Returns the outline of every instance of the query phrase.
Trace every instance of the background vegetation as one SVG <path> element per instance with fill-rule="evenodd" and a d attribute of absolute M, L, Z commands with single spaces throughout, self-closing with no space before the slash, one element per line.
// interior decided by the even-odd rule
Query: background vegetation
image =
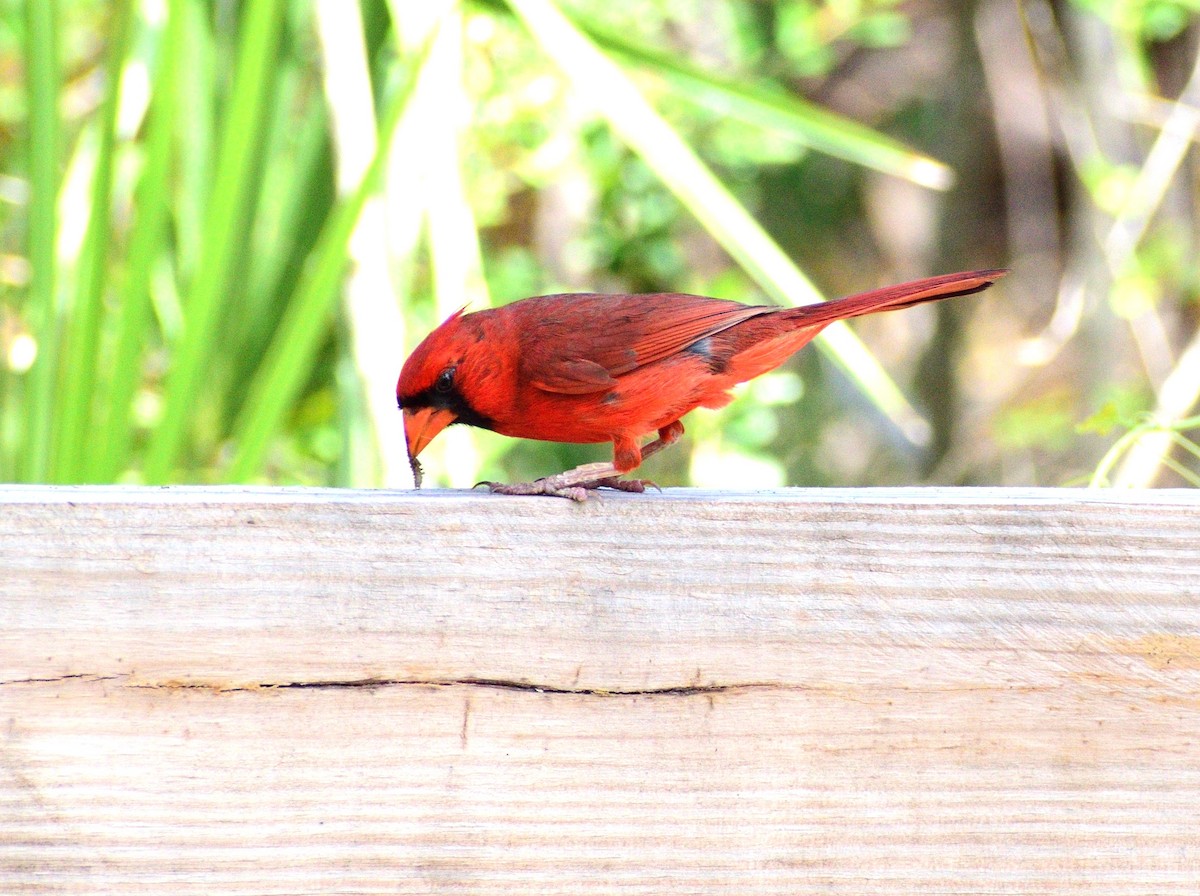
<path fill-rule="evenodd" d="M 942 271 L 1010 265 L 1015 273 L 986 295 L 864 320 L 754 384 L 727 410 L 692 414 L 684 447 L 651 460 L 646 473 L 664 484 L 1198 484 L 1195 406 L 1200 385 L 1197 159 L 1193 144 L 1200 118 L 1197 0 L 639 0 L 627 3 L 568 0 L 0 0 L 0 480 L 62 482 L 258 481 L 351 485 L 402 484 L 409 478 L 393 386 L 405 353 L 449 311 L 560 290 L 687 291 L 753 302 L 803 302 Z M 429 448 L 429 480 L 453 484 L 549 474 L 607 449 L 520 442 L 457 427 Z"/>

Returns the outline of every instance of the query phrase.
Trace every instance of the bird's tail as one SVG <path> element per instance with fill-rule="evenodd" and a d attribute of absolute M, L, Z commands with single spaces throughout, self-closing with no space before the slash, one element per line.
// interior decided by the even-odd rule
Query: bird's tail
<path fill-rule="evenodd" d="M 1009 272 L 1003 269 L 946 274 L 882 288 L 831 301 L 789 309 L 782 313 L 797 326 L 823 326 L 835 321 L 881 311 L 904 308 L 923 303 L 981 292 Z"/>

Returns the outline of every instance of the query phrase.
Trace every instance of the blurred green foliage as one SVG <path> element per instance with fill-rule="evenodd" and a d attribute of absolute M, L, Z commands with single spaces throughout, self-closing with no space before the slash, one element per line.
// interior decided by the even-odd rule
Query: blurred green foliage
<path fill-rule="evenodd" d="M 1152 151 L 1192 69 L 1198 4 L 1192 0 L 1096 0 L 1010 4 L 868 0 L 640 0 L 633 2 L 323 0 L 0 0 L 0 286 L 0 479 L 57 482 L 258 481 L 363 485 L 403 482 L 407 471 L 391 387 L 407 349 L 454 308 L 563 290 L 688 291 L 752 302 L 814 300 L 813 280 L 834 295 L 943 270 L 1014 265 L 1017 273 L 989 296 L 867 321 L 839 335 L 755 384 L 726 411 L 691 415 L 684 447 L 655 458 L 647 473 L 667 484 L 1064 483 L 1088 480 L 1113 438 L 1081 423 L 1114 401 L 1131 428 L 1158 403 L 1162 426 L 1187 414 L 1163 405 L 1162 384 L 1198 381 L 1184 350 L 1196 328 L 1196 213 L 1183 162 Z M 551 446 L 454 431 L 429 449 L 431 483 L 540 476 L 606 452 L 603 446 Z M 1118 80 L 1104 97 L 1089 91 L 1116 57 Z M 1134 233 L 1129 249 L 1105 250 L 1108 230 Z M 1010 97 L 1020 81 L 1005 65 L 1030 74 L 1033 93 Z M 994 19 L 1004 42 L 982 36 Z"/>
<path fill-rule="evenodd" d="M 1200 11 L 1200 3 L 1195 0 L 1072 0 L 1078 5 L 1102 18 L 1114 28 L 1139 40 L 1157 42 L 1169 41 L 1180 35 L 1189 25 L 1193 16 Z"/>

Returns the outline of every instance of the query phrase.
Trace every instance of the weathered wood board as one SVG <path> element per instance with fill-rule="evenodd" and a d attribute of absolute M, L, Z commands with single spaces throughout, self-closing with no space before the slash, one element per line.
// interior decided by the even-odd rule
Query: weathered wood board
<path fill-rule="evenodd" d="M 0 487 L 0 893 L 339 894 L 963 893 L 1195 894 L 1200 891 L 1200 493 L 979 489 L 799 490 L 745 494 L 679 491 L 586 503 L 473 494 L 264 489 L 63 489 Z"/>

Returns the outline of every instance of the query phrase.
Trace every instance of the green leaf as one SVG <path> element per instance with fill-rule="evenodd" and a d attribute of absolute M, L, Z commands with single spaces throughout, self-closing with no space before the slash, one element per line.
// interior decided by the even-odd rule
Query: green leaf
<path fill-rule="evenodd" d="M 92 448 L 88 435 L 92 430 L 93 405 L 98 382 L 97 363 L 113 226 L 111 215 L 117 118 L 121 76 L 130 42 L 134 9 L 133 0 L 118 0 L 113 14 L 106 74 L 108 80 L 99 123 L 100 137 L 92 184 L 89 219 L 79 262 L 80 271 L 77 296 L 68 319 L 68 328 L 64 345 L 64 373 L 58 396 L 60 424 L 57 439 L 55 480 L 62 482 L 76 482 L 87 478 L 88 455 Z"/>
<path fill-rule="evenodd" d="M 663 78 L 676 94 L 719 115 L 781 134 L 815 150 L 934 189 L 947 190 L 954 184 L 954 172 L 949 166 L 872 129 L 772 85 L 759 85 L 729 78 L 697 66 L 685 58 L 647 46 L 565 10 L 558 11 L 598 45 L 646 71 Z M 887 37 L 894 41 L 897 37 L 890 16 L 881 13 L 878 29 L 892 28 Z M 483 2 L 491 8 L 499 3 Z"/>
<path fill-rule="evenodd" d="M 1104 436 L 1110 435 L 1112 431 L 1123 424 L 1123 419 L 1114 401 L 1108 401 L 1100 409 L 1076 426 L 1076 433 L 1092 433 Z"/>
<path fill-rule="evenodd" d="M 243 9 L 236 67 L 209 206 L 205 218 L 200 259 L 185 306 L 185 331 L 175 350 L 166 382 L 164 416 L 154 432 L 146 462 L 145 475 L 148 482 L 164 482 L 171 478 L 199 395 L 203 390 L 206 365 L 212 353 L 224 302 L 232 300 L 235 262 L 244 245 L 244 234 L 239 230 L 254 194 L 257 149 L 274 75 L 284 5 L 283 0 L 248 0 Z"/>
<path fill-rule="evenodd" d="M 159 50 L 144 138 L 145 157 L 134 194 L 134 218 L 131 226 L 124 279 L 120 286 L 120 301 L 111 369 L 103 401 L 102 428 L 99 450 L 92 452 L 92 466 L 88 477 L 94 481 L 112 481 L 129 465 L 132 436 L 131 408 L 140 379 L 141 361 L 147 335 L 152 330 L 154 317 L 151 299 L 151 282 L 154 266 L 166 250 L 169 184 L 172 161 L 172 143 L 177 123 L 185 30 L 183 8 L 187 0 L 171 0 Z"/>
<path fill-rule="evenodd" d="M 25 431 L 17 468 L 18 477 L 27 482 L 45 481 L 52 471 L 53 431 L 60 340 L 56 296 L 56 245 L 58 230 L 57 201 L 59 178 L 61 130 L 58 108 L 61 79 L 57 22 L 59 0 L 26 0 L 25 56 L 27 65 L 29 189 L 28 251 L 31 273 L 24 314 L 37 347 L 37 356 L 27 375 Z"/>
<path fill-rule="evenodd" d="M 374 159 L 353 193 L 338 204 L 328 218 L 279 327 L 252 382 L 244 405 L 234 427 L 235 455 L 227 476 L 232 481 L 246 481 L 260 468 L 270 440 L 291 407 L 310 370 L 311 360 L 328 326 L 349 254 L 348 245 L 365 202 L 375 189 L 389 153 L 394 135 L 418 78 L 413 73 L 390 100 L 384 112 Z"/>
<path fill-rule="evenodd" d="M 604 35 L 603 44 L 662 76 L 680 95 L 721 115 L 788 136 L 815 150 L 934 189 L 945 190 L 954 184 L 953 171 L 946 165 L 850 119 L 829 111 L 798 96 L 775 88 L 742 83 L 702 70 L 683 59 L 640 47 L 615 35 Z"/>

